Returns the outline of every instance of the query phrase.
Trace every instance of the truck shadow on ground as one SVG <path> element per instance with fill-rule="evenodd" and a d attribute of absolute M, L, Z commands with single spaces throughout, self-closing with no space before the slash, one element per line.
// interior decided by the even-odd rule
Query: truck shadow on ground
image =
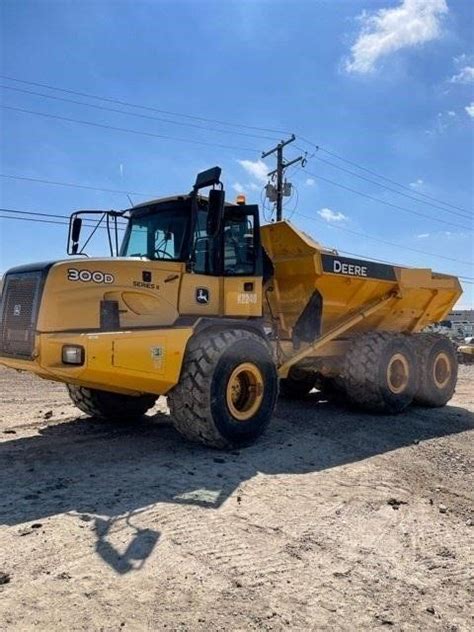
<path fill-rule="evenodd" d="M 256 444 L 244 450 L 221 452 L 185 442 L 172 427 L 168 416 L 146 417 L 141 423 L 104 424 L 92 419 L 78 418 L 41 427 L 36 435 L 9 439 L 0 444 L 0 465 L 2 476 L 0 490 L 0 524 L 15 525 L 37 521 L 62 513 L 87 516 L 95 521 L 96 551 L 117 573 L 124 573 L 140 568 L 159 540 L 160 532 L 133 527 L 134 534 L 126 551 L 119 554 L 106 539 L 114 521 L 157 503 L 190 504 L 215 510 L 246 481 L 258 474 L 304 474 L 355 462 L 434 438 L 451 435 L 474 429 L 474 416 L 467 410 L 452 406 L 431 410 L 414 408 L 399 416 L 375 416 L 352 412 L 321 399 L 319 393 L 314 393 L 299 402 L 280 401 L 274 418 L 265 436 Z"/>

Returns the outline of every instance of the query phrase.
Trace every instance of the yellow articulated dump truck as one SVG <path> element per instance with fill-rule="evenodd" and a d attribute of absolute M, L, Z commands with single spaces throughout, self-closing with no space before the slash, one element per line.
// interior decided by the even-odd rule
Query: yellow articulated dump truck
<path fill-rule="evenodd" d="M 322 390 L 339 392 L 351 404 L 372 412 L 392 414 L 401 412 L 414 402 L 426 406 L 443 406 L 452 397 L 457 379 L 456 353 L 449 340 L 436 335 L 419 333 L 426 325 L 443 319 L 461 294 L 461 286 L 454 276 L 343 257 L 319 244 L 285 220 L 260 227 L 257 205 L 227 203 L 220 179 L 221 169 L 216 167 L 200 173 L 190 194 L 150 201 L 124 211 L 81 211 L 71 214 L 68 242 L 70 259 L 15 267 L 6 272 L 2 296 L 0 330 L 0 363 L 14 369 L 30 371 L 46 379 L 64 382 L 75 405 L 87 415 L 112 422 L 138 418 L 151 408 L 159 395 L 167 396 L 173 422 L 183 437 L 219 448 L 248 445 L 262 434 L 270 422 L 279 393 L 288 397 L 303 397 L 316 386 Z M 95 213 L 100 213 L 98 225 L 108 232 L 111 257 L 88 258 L 81 247 L 81 230 L 90 226 Z"/>

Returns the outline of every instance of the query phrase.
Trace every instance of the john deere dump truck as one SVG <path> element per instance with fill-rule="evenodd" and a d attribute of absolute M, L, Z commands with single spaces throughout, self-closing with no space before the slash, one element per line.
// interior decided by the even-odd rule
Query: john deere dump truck
<path fill-rule="evenodd" d="M 329 394 L 335 391 L 353 405 L 379 413 L 398 414 L 413 403 L 425 406 L 444 406 L 453 394 L 457 375 L 456 353 L 449 341 L 436 335 L 417 333 L 428 324 L 442 320 L 462 293 L 457 278 L 423 269 L 412 269 L 344 257 L 321 245 L 285 220 L 260 227 L 258 206 L 226 203 L 218 167 L 200 173 L 190 194 L 150 201 L 125 211 L 100 212 L 101 226 L 106 226 L 112 257 L 84 258 L 80 243 L 81 232 L 100 211 L 78 211 L 71 216 L 68 243 L 71 259 L 12 268 L 5 276 L 1 309 L 0 334 L 0 364 L 34 373 L 44 378 L 64 382 L 75 405 L 86 414 L 112 423 L 141 417 L 161 395 L 167 395 L 173 423 L 184 437 L 220 448 L 250 444 L 263 433 L 271 419 L 279 391 L 286 397 L 303 397 L 315 386 Z M 121 247 L 117 236 L 125 228 Z M 210 188 L 207 196 L 200 195 L 204 188 Z"/>

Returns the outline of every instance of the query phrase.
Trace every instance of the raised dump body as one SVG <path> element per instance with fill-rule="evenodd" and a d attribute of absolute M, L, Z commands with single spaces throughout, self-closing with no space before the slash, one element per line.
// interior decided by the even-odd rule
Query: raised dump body
<path fill-rule="evenodd" d="M 281 338 L 292 339 L 295 326 L 315 293 L 320 295 L 320 315 L 315 312 L 315 318 L 321 318 L 320 334 L 324 334 L 363 309 L 387 297 L 392 297 L 373 313 L 353 324 L 350 329 L 352 334 L 373 330 L 382 330 L 396 332 L 417 332 L 429 324 L 443 319 L 461 295 L 462 289 L 456 277 L 435 273 L 428 269 L 408 268 L 349 258 L 338 255 L 337 251 L 327 249 L 287 222 L 275 223 L 261 227 L 262 243 L 274 266 L 274 275 L 270 282 L 272 289 L 267 295 L 273 317 L 278 318 Z"/>

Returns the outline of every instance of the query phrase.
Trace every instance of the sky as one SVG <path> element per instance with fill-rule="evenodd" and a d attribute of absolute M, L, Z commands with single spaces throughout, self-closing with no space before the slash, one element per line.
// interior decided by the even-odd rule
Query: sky
<path fill-rule="evenodd" d="M 0 207 L 6 209 L 68 216 L 76 209 L 126 209 L 133 202 L 189 191 L 199 170 L 220 164 L 228 198 L 245 192 L 248 202 L 261 204 L 266 175 L 275 165 L 273 156 L 262 161 L 260 154 L 294 132 L 297 140 L 284 149 L 288 160 L 307 154 L 306 167 L 287 169 L 294 191 L 284 207 L 287 218 L 322 243 L 342 252 L 455 274 L 465 279 L 459 307 L 474 307 L 473 233 L 474 101 L 474 3 L 470 0 L 213 0 L 97 1 L 3 0 L 0 4 L 0 95 Z M 67 228 L 61 218 L 48 218 L 61 224 L 25 221 L 37 217 L 0 211 L 0 273 L 20 263 L 64 258 Z M 91 248 L 91 255 L 108 254 L 100 238 Z M 261 216 L 271 219 L 271 206 L 267 200 Z M 41 183 L 33 180 L 67 183 L 89 188 Z"/>

